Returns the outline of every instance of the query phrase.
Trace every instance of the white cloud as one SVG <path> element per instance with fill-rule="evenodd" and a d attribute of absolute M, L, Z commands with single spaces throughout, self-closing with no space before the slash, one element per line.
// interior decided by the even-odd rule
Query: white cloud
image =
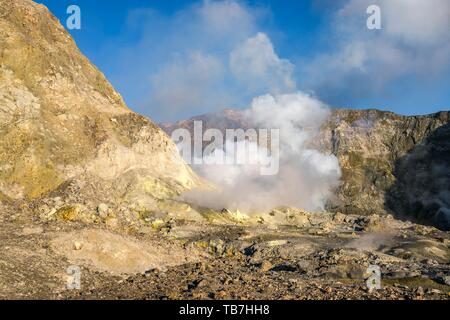
<path fill-rule="evenodd" d="M 181 119 L 200 113 L 216 111 L 227 107 L 240 106 L 249 100 L 231 78 L 229 70 L 229 54 L 237 45 L 258 32 L 260 22 L 265 16 L 264 10 L 246 5 L 237 0 L 196 2 L 169 15 L 163 14 L 151 8 L 140 8 L 131 10 L 128 14 L 129 18 L 121 33 L 104 44 L 101 57 L 113 57 L 102 64 L 109 66 L 111 79 L 118 89 L 126 94 L 127 104 L 136 111 L 150 116 L 157 121 L 172 121 Z"/>
<path fill-rule="evenodd" d="M 448 34 L 450 29 L 450 2 L 447 0 L 384 0 L 380 1 L 386 22 L 385 25 L 386 31 L 389 35 L 403 40 L 407 43 L 413 45 L 441 45 L 443 41 L 450 39 Z"/>
<path fill-rule="evenodd" d="M 404 76 L 423 78 L 438 77 L 446 72 L 450 66 L 450 1 L 443 0 L 349 0 L 336 13 L 332 22 L 333 28 L 327 38 L 335 44 L 331 53 L 325 53 L 317 55 L 302 65 L 302 87 L 312 89 L 320 96 L 344 94 L 348 96 L 354 96 L 363 95 L 367 97 L 374 93 L 380 92 L 394 81 Z M 379 5 L 381 9 L 382 30 L 370 30 L 366 28 L 367 7 L 373 4 Z"/>
<path fill-rule="evenodd" d="M 248 30 L 252 30 L 256 23 L 256 13 L 250 10 L 250 9 L 235 1 L 206 1 L 198 8 L 198 12 L 202 20 L 202 23 L 213 33 L 225 34 L 227 37 L 239 30 L 244 33 Z"/>
<path fill-rule="evenodd" d="M 181 108 L 190 109 L 198 108 L 206 101 L 210 102 L 218 98 L 218 92 L 214 89 L 222 80 L 224 76 L 224 67 L 221 60 L 216 57 L 202 53 L 197 51 L 189 53 L 185 56 L 184 55 L 175 57 L 171 63 L 163 66 L 161 70 L 151 76 L 152 98 L 151 97 L 152 105 L 156 108 L 163 108 L 162 113 L 168 116 L 174 116 L 179 112 Z"/>
<path fill-rule="evenodd" d="M 367 38 L 374 34 L 398 43 L 403 42 L 403 44 L 418 47 L 434 45 L 442 46 L 449 37 L 448 31 L 450 27 L 450 2 L 446 0 L 350 0 L 338 11 L 335 22 L 337 25 L 338 32 L 345 36 L 350 40 L 354 37 L 361 38 Z M 383 30 L 379 32 L 367 32 L 363 23 L 367 17 L 365 14 L 368 6 L 373 4 L 378 5 L 381 10 L 382 26 Z"/>
<path fill-rule="evenodd" d="M 100 55 L 103 59 L 112 58 L 109 62 L 102 61 L 103 66 L 109 66 L 109 76 L 120 91 L 124 92 L 128 105 L 137 111 L 153 117 L 158 121 L 173 121 L 201 113 L 218 111 L 224 108 L 248 106 L 253 97 L 269 92 L 274 94 L 292 91 L 298 88 L 315 94 L 325 101 L 342 106 L 357 106 L 358 102 L 380 103 L 387 94 L 392 94 L 390 102 L 399 102 L 397 80 L 402 85 L 409 82 L 410 87 L 417 87 L 428 81 L 432 89 L 450 74 L 450 0 L 334 0 L 332 4 L 327 0 L 314 0 L 312 5 L 324 15 L 323 25 L 313 30 L 316 40 L 307 34 L 305 44 L 293 43 L 290 58 L 296 62 L 295 70 L 292 64 L 275 50 L 276 45 L 271 40 L 272 30 L 264 28 L 271 25 L 268 11 L 239 0 L 205 1 L 190 5 L 170 15 L 164 15 L 150 8 L 140 8 L 129 13 L 130 19 L 122 34 L 112 39 Z M 373 4 L 381 6 L 382 30 L 368 30 L 366 26 L 367 7 Z M 286 37 L 293 41 L 303 41 L 301 32 L 296 40 L 289 32 Z M 443 100 L 436 98 L 439 103 Z"/>
<path fill-rule="evenodd" d="M 124 68 L 122 77 L 127 80 L 135 78 L 139 85 L 125 84 L 137 99 L 131 103 L 137 105 L 138 111 L 153 115 L 157 120 L 171 121 L 185 118 L 197 114 L 216 111 L 229 107 L 246 107 L 254 96 L 270 92 L 274 93 L 285 92 L 296 87 L 292 77 L 293 66 L 289 61 L 279 58 L 268 35 L 259 31 L 259 20 L 264 18 L 264 11 L 233 0 L 225 1 L 205 1 L 191 6 L 169 17 L 160 16 L 153 10 L 140 9 L 130 14 L 144 23 L 142 28 L 143 36 L 139 43 L 124 50 L 121 60 L 129 62 Z M 131 28 L 139 28 L 134 21 Z"/>
<path fill-rule="evenodd" d="M 230 67 L 232 73 L 238 81 L 252 93 L 257 92 L 266 92 L 279 93 L 288 91 L 292 91 L 295 87 L 295 82 L 292 76 L 294 65 L 287 60 L 279 58 L 275 51 L 272 43 L 266 34 L 259 32 L 256 36 L 249 38 L 245 41 L 237 46 L 230 54 Z"/>
<path fill-rule="evenodd" d="M 161 66 L 159 70 L 151 74 L 149 86 L 151 95 L 148 105 L 168 119 L 187 111 L 191 114 L 197 114 L 222 109 L 229 106 L 238 107 L 245 103 L 249 103 L 252 97 L 266 93 L 283 93 L 295 90 L 295 82 L 292 74 L 295 67 L 287 60 L 279 58 L 274 49 L 272 42 L 266 34 L 260 32 L 253 36 L 242 40 L 234 39 L 234 48 L 220 52 L 214 52 L 213 48 L 208 46 L 201 47 L 205 51 L 197 51 L 191 52 L 187 48 L 180 53 L 176 53 Z M 209 17 L 206 21 L 212 21 L 213 17 Z M 220 27 L 220 32 L 224 32 L 224 28 Z M 214 17 L 219 13 L 215 12 Z"/>
<path fill-rule="evenodd" d="M 205 1 L 194 4 L 170 16 L 164 16 L 151 9 L 138 9 L 130 13 L 129 30 L 124 31 L 142 34 L 137 44 L 125 45 L 117 54 L 121 65 L 114 68 L 120 69 L 120 79 L 115 79 L 120 87 L 128 92 L 128 103 L 139 112 L 151 115 L 159 121 L 171 121 L 185 118 L 197 114 L 216 111 L 229 107 L 237 107 L 248 106 L 254 96 L 272 92 L 283 92 L 295 86 L 292 77 L 292 65 L 286 60 L 279 58 L 268 35 L 261 32 L 260 26 L 267 15 L 265 10 L 255 7 L 250 7 L 237 0 L 213 1 Z"/>

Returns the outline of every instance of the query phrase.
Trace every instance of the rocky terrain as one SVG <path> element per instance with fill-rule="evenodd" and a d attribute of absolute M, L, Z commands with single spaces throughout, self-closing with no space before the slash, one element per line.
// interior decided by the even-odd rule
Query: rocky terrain
<path fill-rule="evenodd" d="M 344 174 L 337 201 L 329 204 L 329 211 L 309 212 L 294 208 L 281 207 L 256 214 L 226 210 L 215 210 L 180 201 L 178 195 L 184 191 L 205 184 L 182 160 L 169 137 L 148 119 L 132 112 L 102 74 L 82 55 L 69 35 L 46 8 L 29 0 L 0 0 L 0 298 L 5 299 L 450 299 L 450 233 L 445 231 L 448 179 L 448 112 L 420 117 L 404 117 L 376 111 L 335 111 L 320 141 L 321 147 L 338 155 Z M 369 264 L 380 266 L 382 289 L 370 291 L 366 285 Z M 247 126 L 238 111 L 228 110 L 219 117 L 228 128 Z M 80 271 L 80 288 L 71 287 L 74 268 Z M 428 226 L 398 219 L 404 216 L 428 222 Z M 411 168 L 422 174 L 410 175 Z M 167 124 L 163 128 L 170 132 L 171 125 Z"/>
<path fill-rule="evenodd" d="M 104 77 L 80 52 L 73 40 L 52 14 L 43 6 L 30 1 L 1 0 L 0 6 L 0 132 L 2 137 L 0 141 L 0 200 L 12 202 L 23 199 L 34 201 L 49 195 L 70 196 L 69 188 L 76 189 L 80 198 L 119 202 L 131 200 L 144 194 L 152 198 L 159 198 L 184 190 L 197 183 L 196 177 L 178 156 L 175 146 L 165 134 L 149 120 L 130 111 L 125 105 L 121 97 Z M 73 202 L 80 199 L 69 199 Z"/>
<path fill-rule="evenodd" d="M 87 225 L 81 222 L 68 222 L 60 220 L 45 222 L 27 213 L 4 210 L 1 219 L 0 297 L 6 299 L 219 299 L 449 299 L 450 285 L 450 234 L 433 228 L 396 220 L 391 216 L 367 216 L 336 214 L 326 212 L 310 213 L 296 209 L 280 208 L 256 217 L 247 217 L 241 213 L 200 211 L 191 208 L 180 218 L 150 214 L 132 229 L 118 231 L 99 223 Z M 369 291 L 366 285 L 368 265 L 380 266 L 382 273 L 380 290 Z M 81 268 L 81 289 L 67 290 L 68 268 L 75 265 Z"/>
<path fill-rule="evenodd" d="M 329 203 L 330 211 L 354 214 L 392 213 L 398 218 L 404 218 L 434 225 L 445 230 L 450 230 L 450 139 L 450 112 L 447 111 L 423 116 L 403 116 L 388 112 L 372 110 L 333 109 L 330 118 L 323 127 L 318 138 L 316 147 L 324 152 L 337 156 L 342 170 L 342 183 L 337 192 L 337 199 Z M 228 128 L 240 128 L 247 129 L 256 127 L 246 116 L 245 110 L 236 110 L 228 109 L 221 112 L 203 115 L 175 123 L 165 123 L 160 126 L 170 135 L 176 128 L 184 128 L 192 131 L 194 121 L 201 121 L 205 130 L 211 128 L 217 128 L 224 132 Z"/>

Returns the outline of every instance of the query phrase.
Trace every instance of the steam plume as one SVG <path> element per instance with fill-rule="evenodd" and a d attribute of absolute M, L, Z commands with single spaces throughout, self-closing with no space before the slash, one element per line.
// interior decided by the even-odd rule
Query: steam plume
<path fill-rule="evenodd" d="M 299 92 L 294 94 L 266 95 L 258 97 L 253 100 L 251 108 L 246 111 L 246 116 L 259 128 L 280 128 L 279 155 L 279 170 L 277 174 L 265 176 L 260 174 L 260 168 L 267 160 L 267 149 L 253 141 L 228 141 L 223 150 L 218 151 L 224 153 L 225 157 L 233 157 L 235 150 L 246 148 L 247 152 L 252 152 L 249 156 L 261 160 L 259 164 L 253 165 L 231 164 L 205 164 L 193 167 L 200 175 L 213 182 L 217 187 L 215 191 L 203 192 L 194 191 L 186 194 L 185 198 L 208 207 L 236 209 L 247 211 L 266 211 L 278 206 L 285 205 L 298 207 L 308 210 L 321 210 L 338 185 L 341 174 L 338 159 L 333 155 L 326 155 L 310 147 L 318 132 L 320 127 L 329 115 L 329 110 L 327 106 L 318 100 L 306 94 Z M 206 162 L 218 154 L 216 153 L 205 155 Z"/>

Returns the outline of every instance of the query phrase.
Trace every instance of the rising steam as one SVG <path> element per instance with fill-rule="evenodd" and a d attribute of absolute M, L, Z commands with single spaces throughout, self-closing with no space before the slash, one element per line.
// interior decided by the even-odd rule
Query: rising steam
<path fill-rule="evenodd" d="M 212 191 L 191 191 L 184 195 L 185 199 L 201 205 L 218 209 L 226 208 L 247 211 L 266 211 L 278 206 L 293 206 L 312 211 L 323 209 L 325 204 L 333 195 L 335 189 L 338 185 L 341 174 L 338 159 L 333 155 L 326 155 L 311 147 L 313 141 L 317 136 L 320 128 L 329 115 L 329 108 L 318 100 L 306 94 L 299 92 L 294 94 L 266 95 L 258 97 L 253 100 L 251 108 L 246 111 L 246 118 L 258 128 L 279 129 L 279 171 L 273 175 L 261 175 L 261 167 L 267 164 L 269 154 L 267 149 L 260 143 L 253 141 L 227 141 L 223 149 L 204 155 L 203 162 L 210 163 L 212 158 L 222 154 L 226 158 L 234 158 L 234 164 L 205 164 L 193 166 L 199 174 L 215 184 L 216 189 Z M 235 153 L 243 149 L 251 154 L 247 156 L 261 160 L 258 164 L 242 164 L 236 163 Z M 273 143 L 268 149 L 274 149 Z M 271 157 L 276 153 L 272 152 Z"/>

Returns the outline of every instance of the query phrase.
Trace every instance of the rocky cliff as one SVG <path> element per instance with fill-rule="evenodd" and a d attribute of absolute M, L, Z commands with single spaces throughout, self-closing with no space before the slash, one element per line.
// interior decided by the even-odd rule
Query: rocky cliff
<path fill-rule="evenodd" d="M 3 203 L 24 200 L 33 200 L 48 197 L 71 197 L 76 200 L 90 199 L 95 202 L 106 201 L 132 201 L 135 197 L 163 198 L 177 193 L 196 184 L 197 178 L 178 156 L 176 148 L 167 135 L 149 120 L 129 110 L 120 96 L 97 68 L 83 56 L 70 36 L 46 7 L 29 0 L 0 0 L 0 199 Z"/>
<path fill-rule="evenodd" d="M 411 206 L 411 201 L 433 201 L 434 195 L 424 193 L 428 188 L 426 183 L 433 175 L 434 168 L 433 161 L 437 161 L 443 164 L 448 170 L 450 166 L 450 162 L 446 162 L 442 154 L 438 159 L 434 160 L 431 153 L 425 152 L 421 155 L 427 159 L 421 169 L 404 161 L 419 148 L 424 148 L 431 143 L 448 150 L 449 140 L 442 139 L 432 142 L 430 141 L 438 129 L 449 124 L 450 112 L 443 112 L 425 116 L 401 116 L 393 113 L 374 110 L 334 110 L 333 114 L 323 132 L 323 145 L 339 158 L 343 174 L 341 187 L 338 191 L 339 200 L 335 205 L 337 211 L 365 213 L 391 211 L 398 216 L 407 217 L 425 217 Z M 425 219 L 429 222 L 434 223 L 446 228 L 450 227 L 449 221 L 446 222 L 439 218 L 434 219 L 438 213 L 439 209 Z M 408 176 L 421 181 L 414 184 L 404 184 L 402 188 L 398 187 Z M 444 183 L 435 192 L 444 191 Z M 413 200 L 414 195 L 423 195 Z"/>
<path fill-rule="evenodd" d="M 450 112 L 444 112 L 423 116 L 404 116 L 377 110 L 363 110 L 335 109 L 323 127 L 316 147 L 327 153 L 332 153 L 338 157 L 342 171 L 342 178 L 336 199 L 330 202 L 329 209 L 350 214 L 365 214 L 391 212 L 401 217 L 418 219 L 422 222 L 431 223 L 446 229 L 450 229 L 450 195 L 449 191 L 450 185 L 450 147 L 449 130 Z M 200 116 L 173 124 L 162 124 L 163 129 L 170 134 L 174 129 L 180 127 L 192 129 L 193 120 L 202 121 L 204 128 L 217 128 L 223 131 L 227 128 L 252 128 L 251 119 L 246 119 L 244 112 L 240 110 L 226 110 L 219 113 Z"/>

